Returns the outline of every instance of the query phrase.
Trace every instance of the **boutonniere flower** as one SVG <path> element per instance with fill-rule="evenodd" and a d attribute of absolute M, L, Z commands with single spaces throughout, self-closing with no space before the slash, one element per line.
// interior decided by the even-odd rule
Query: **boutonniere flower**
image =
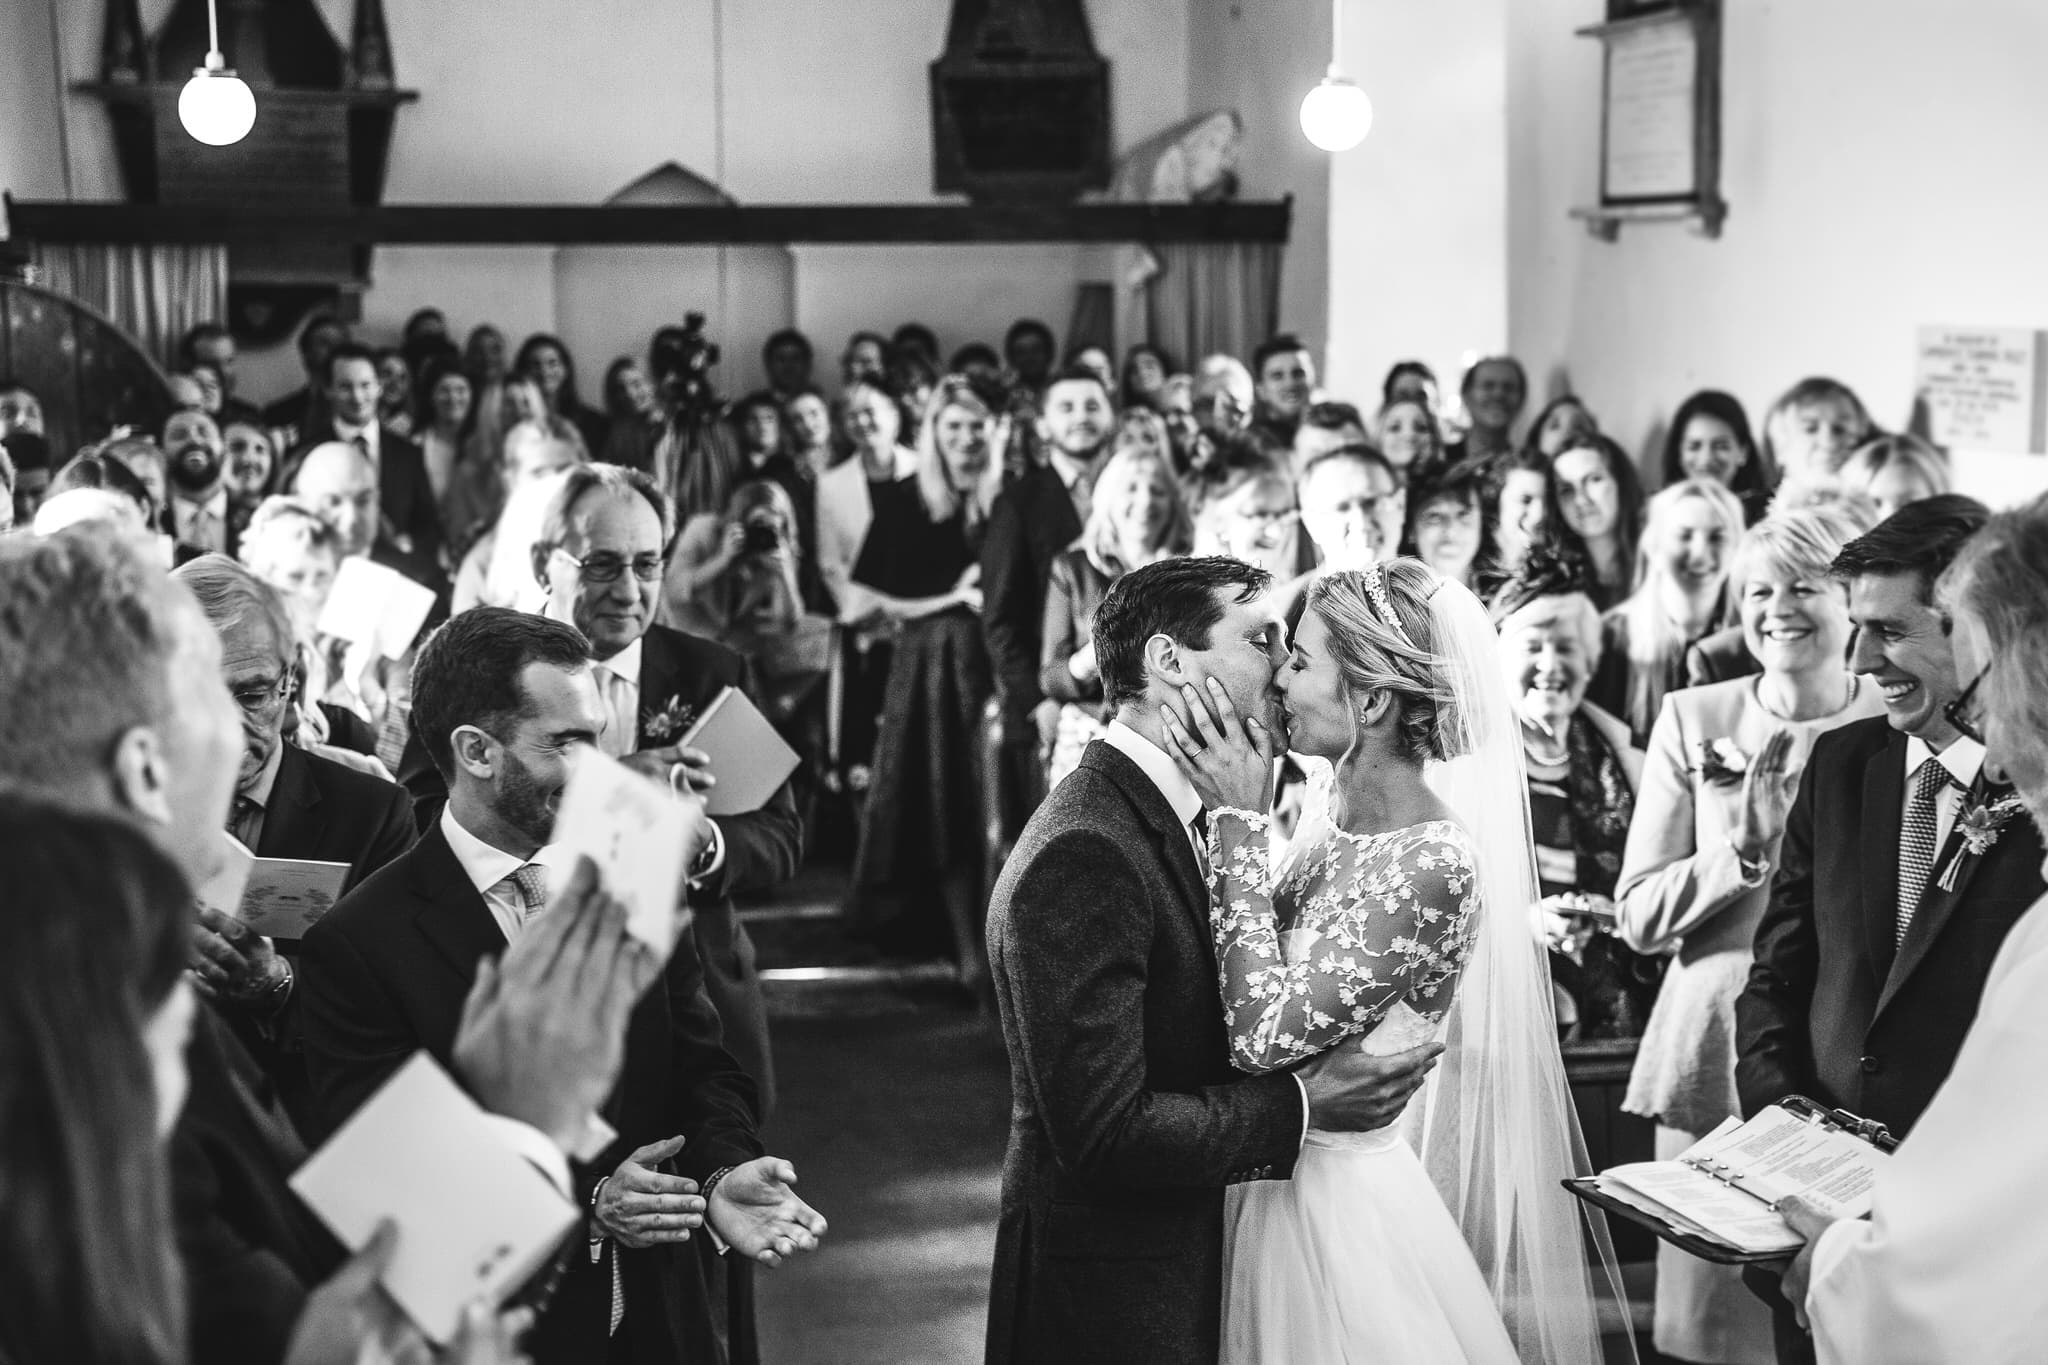
<path fill-rule="evenodd" d="M 1962 842 L 1941 873 L 1938 884 L 1944 890 L 1954 890 L 1961 866 L 1966 858 L 1981 857 L 1996 844 L 2004 827 L 2022 810 L 2022 802 L 2017 792 L 2008 792 L 1994 800 L 1979 799 L 1959 816 L 1956 828 Z"/>
<path fill-rule="evenodd" d="M 641 731 L 645 740 L 657 744 L 665 744 L 686 732 L 695 719 L 695 708 L 685 704 L 680 696 L 672 696 L 667 702 L 653 709 L 642 708 Z"/>
<path fill-rule="evenodd" d="M 1695 770 L 1710 785 L 1725 787 L 1742 785 L 1752 759 L 1727 736 L 1715 739 L 1697 742 L 1695 746 Z"/>

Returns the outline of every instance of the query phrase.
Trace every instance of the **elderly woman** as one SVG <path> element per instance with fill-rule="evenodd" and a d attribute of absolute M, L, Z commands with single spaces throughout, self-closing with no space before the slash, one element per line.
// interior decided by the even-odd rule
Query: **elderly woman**
<path fill-rule="evenodd" d="M 1603 617 L 1604 649 L 1591 693 L 1602 706 L 1625 721 L 1639 744 L 1646 741 L 1664 694 L 1684 685 L 1687 650 L 1721 626 L 1728 613 L 1726 588 L 1728 556 L 1743 534 L 1743 509 L 1733 493 L 1715 480 L 1693 477 L 1659 491 L 1651 500 L 1648 523 L 1640 545 L 1640 587 Z"/>
<path fill-rule="evenodd" d="M 1623 1108 L 1657 1121 L 1657 1156 L 1670 1159 L 1740 1109 L 1735 1080 L 1735 1003 L 1749 972 L 1753 934 L 1768 897 L 1767 881 L 1801 769 L 1817 733 L 1882 712 L 1881 697 L 1844 667 L 1851 630 L 1845 585 L 1830 577 L 1827 566 L 1859 527 L 1838 508 L 1814 508 L 1769 516 L 1747 534 L 1734 558 L 1731 576 L 1747 646 L 1763 666 L 1762 674 L 1671 693 L 1664 699 L 1651 736 L 1635 819 L 1629 831 L 1617 901 L 1618 931 L 1636 950 L 1673 956 L 1645 1033 Z M 1665 1355 L 1696 1362 L 1767 1365 L 1774 1359 L 1768 1309 L 1745 1289 L 1735 1271 L 1659 1245 L 1654 1344 Z"/>
<path fill-rule="evenodd" d="M 1600 617 L 1586 593 L 1581 567 L 1538 549 L 1503 589 L 1498 603 L 1501 657 L 1519 714 L 1542 900 L 1536 913 L 1551 947 L 1552 977 L 1560 993 L 1560 1024 L 1573 1037 L 1629 1037 L 1641 1032 L 1655 989 L 1655 976 L 1611 935 L 1616 888 L 1642 760 L 1622 723 L 1585 698 L 1600 645 Z"/>
<path fill-rule="evenodd" d="M 1499 553 L 1494 537 L 1486 471 L 1472 463 L 1450 464 L 1433 460 L 1410 468 L 1406 502 L 1406 523 L 1400 552 L 1418 557 L 1444 577 L 1458 581 L 1484 600 L 1499 582 Z"/>
<path fill-rule="evenodd" d="M 1046 696 L 1061 703 L 1061 719 L 1048 774 L 1048 789 L 1073 770 L 1088 742 L 1101 734 L 1103 689 L 1092 640 L 1093 618 L 1110 586 L 1127 571 L 1188 551 L 1193 536 L 1190 520 L 1167 454 L 1132 445 L 1118 447 L 1097 476 L 1090 516 L 1079 538 L 1052 562 L 1042 635 L 1040 685 Z"/>

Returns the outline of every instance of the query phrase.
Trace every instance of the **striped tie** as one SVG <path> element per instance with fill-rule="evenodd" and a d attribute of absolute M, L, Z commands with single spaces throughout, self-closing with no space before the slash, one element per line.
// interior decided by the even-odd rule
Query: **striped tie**
<path fill-rule="evenodd" d="M 1907 809 L 1902 830 L 1897 891 L 1896 939 L 1902 942 L 1930 881 L 1936 850 L 1935 844 L 1938 824 L 1936 803 L 1944 787 L 1954 782 L 1952 775 L 1936 758 L 1930 757 L 1923 761 L 1915 775 L 1913 791 Z"/>

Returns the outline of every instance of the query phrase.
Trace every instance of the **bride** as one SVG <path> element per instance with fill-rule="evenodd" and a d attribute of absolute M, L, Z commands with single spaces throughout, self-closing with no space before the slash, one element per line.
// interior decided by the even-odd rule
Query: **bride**
<path fill-rule="evenodd" d="M 1603 1358 L 1579 1210 L 1558 1182 L 1586 1166 L 1557 1047 L 1547 972 L 1525 911 L 1537 898 L 1519 735 L 1491 627 L 1474 596 L 1410 558 L 1318 580 L 1275 685 L 1291 749 L 1330 762 L 1312 781 L 1308 813 L 1277 868 L 1269 868 L 1267 798 L 1278 744 L 1255 719 L 1243 721 L 1215 684 L 1203 705 L 1188 691 L 1188 718 L 1165 714 L 1164 731 L 1210 812 L 1211 918 L 1235 1064 L 1255 1074 L 1291 1066 L 1339 1045 L 1393 1053 L 1440 1035 L 1448 1046 L 1440 1067 L 1395 1126 L 1362 1135 L 1308 1131 L 1292 1180 L 1233 1185 L 1227 1211 L 1222 1361 L 1239 1362 L 1597 1362 Z M 1603 1225 L 1591 1234 L 1611 1283 L 1615 1272 Z"/>

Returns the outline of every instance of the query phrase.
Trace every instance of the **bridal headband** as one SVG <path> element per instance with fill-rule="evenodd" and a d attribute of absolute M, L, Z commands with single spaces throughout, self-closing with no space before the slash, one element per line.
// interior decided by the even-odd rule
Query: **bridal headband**
<path fill-rule="evenodd" d="M 1378 613 L 1401 640 L 1412 650 L 1418 649 L 1406 631 L 1395 611 L 1385 587 L 1381 566 L 1375 562 L 1366 567 L 1363 572 L 1367 594 Z"/>

